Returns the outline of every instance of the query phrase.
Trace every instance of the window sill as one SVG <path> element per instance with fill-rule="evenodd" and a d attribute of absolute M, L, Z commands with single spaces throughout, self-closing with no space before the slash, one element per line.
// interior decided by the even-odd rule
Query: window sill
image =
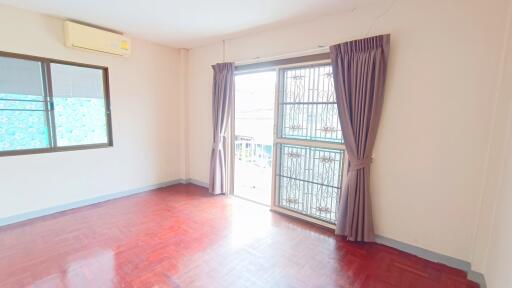
<path fill-rule="evenodd" d="M 101 144 L 96 144 L 80 145 L 60 147 L 46 148 L 32 149 L 18 150 L 6 151 L 0 152 L 0 157 L 16 156 L 23 155 L 40 154 L 47 153 L 62 152 L 71 151 L 86 150 L 93 149 L 108 148 L 112 148 L 114 144 L 108 144 L 105 143 Z"/>

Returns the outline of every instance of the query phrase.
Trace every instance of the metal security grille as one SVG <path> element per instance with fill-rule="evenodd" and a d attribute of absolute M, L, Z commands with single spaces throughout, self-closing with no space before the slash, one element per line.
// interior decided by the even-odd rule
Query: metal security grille
<path fill-rule="evenodd" d="M 279 206 L 301 213 L 332 223 L 336 223 L 336 211 L 339 197 L 342 167 L 343 152 L 338 150 L 317 148 L 283 144 L 280 148 L 280 158 L 281 162 L 279 174 L 279 190 L 280 194 L 279 201 Z"/>
<path fill-rule="evenodd" d="M 336 103 L 333 84 L 331 64 L 321 64 L 283 68 L 279 70 L 278 117 L 276 144 L 277 149 L 276 186 L 276 205 L 280 208 L 332 224 L 336 224 L 336 213 L 339 202 L 346 158 L 344 151 L 343 140 Z"/>
<path fill-rule="evenodd" d="M 286 69 L 281 72 L 280 107 L 281 116 L 280 137 L 285 138 L 318 141 L 325 141 L 337 143 L 343 142 L 342 134 L 338 115 L 332 78 L 332 70 L 331 65 L 322 65 L 320 66 L 314 66 Z"/>

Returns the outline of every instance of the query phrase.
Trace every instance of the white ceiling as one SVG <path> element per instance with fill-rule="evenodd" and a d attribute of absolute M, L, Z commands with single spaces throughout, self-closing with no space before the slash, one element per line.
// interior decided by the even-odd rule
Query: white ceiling
<path fill-rule="evenodd" d="M 241 35 L 248 32 L 274 27 L 280 25 L 307 21 L 324 15 L 338 13 L 355 9 L 355 0 L 144 0 L 11 0 L 0 0 L 1 3 L 34 11 L 70 19 L 77 20 L 124 32 L 131 35 L 166 45 L 187 48 L 199 46 L 214 41 Z"/>

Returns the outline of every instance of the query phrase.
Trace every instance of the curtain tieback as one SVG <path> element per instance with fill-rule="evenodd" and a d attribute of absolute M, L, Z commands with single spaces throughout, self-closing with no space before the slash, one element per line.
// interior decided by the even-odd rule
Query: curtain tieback
<path fill-rule="evenodd" d="M 369 166 L 372 162 L 372 157 L 366 157 L 366 158 L 354 160 L 353 162 L 351 159 L 349 169 L 354 171 L 356 170 L 365 168 Z"/>
<path fill-rule="evenodd" d="M 220 149 L 224 143 L 224 142 L 226 138 L 226 136 L 222 136 L 221 138 L 220 136 L 220 140 L 216 141 L 213 142 L 213 149 L 217 150 L 221 150 Z"/>

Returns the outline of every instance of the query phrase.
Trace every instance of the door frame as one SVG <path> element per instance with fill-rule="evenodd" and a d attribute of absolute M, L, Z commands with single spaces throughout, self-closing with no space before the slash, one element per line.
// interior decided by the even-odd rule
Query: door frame
<path fill-rule="evenodd" d="M 235 77 L 242 74 L 255 73 L 269 71 L 276 71 L 274 111 L 272 167 L 271 201 L 270 210 L 277 213 L 286 215 L 317 224 L 330 229 L 335 229 L 336 225 L 332 223 L 327 222 L 287 209 L 283 208 L 278 205 L 278 193 L 277 189 L 278 181 L 276 174 L 279 164 L 278 150 L 280 144 L 289 144 L 310 147 L 326 148 L 340 150 L 344 151 L 343 156 L 343 172 L 339 175 L 341 184 L 339 197 L 341 197 L 343 186 L 343 179 L 346 179 L 348 172 L 348 158 L 346 154 L 345 143 L 338 143 L 314 141 L 279 138 L 280 109 L 279 104 L 280 91 L 282 76 L 283 70 L 290 68 L 304 67 L 331 63 L 330 59 L 327 60 L 321 60 L 304 62 L 253 69 L 239 71 L 235 71 Z M 234 196 L 234 172 L 235 166 L 234 162 L 235 142 L 235 109 L 236 95 L 233 96 L 233 104 L 230 112 L 229 139 L 229 167 L 228 171 L 229 179 L 229 196 Z M 315 145 L 310 145 L 313 141 Z"/>

